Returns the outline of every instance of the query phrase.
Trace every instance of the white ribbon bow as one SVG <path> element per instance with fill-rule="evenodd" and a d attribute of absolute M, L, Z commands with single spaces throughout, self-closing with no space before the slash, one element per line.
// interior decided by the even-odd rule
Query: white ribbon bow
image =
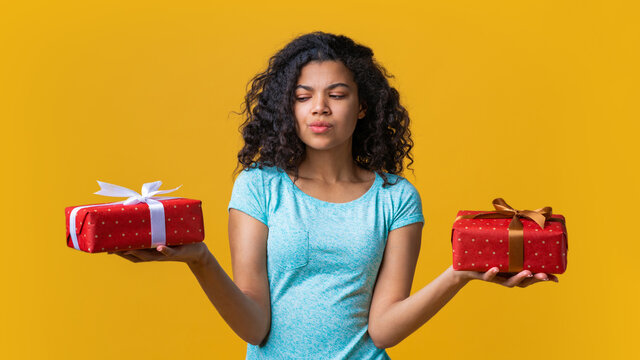
<path fill-rule="evenodd" d="M 168 193 L 179 189 L 181 185 L 176 188 L 168 190 L 158 190 L 162 183 L 161 181 L 157 181 L 143 184 L 141 194 L 124 187 L 104 182 L 97 181 L 101 189 L 93 194 L 115 197 L 128 197 L 128 200 L 104 204 L 81 206 L 74 208 L 71 213 L 69 219 L 69 227 L 72 240 L 75 249 L 80 250 L 76 232 L 76 217 L 78 210 L 89 207 L 113 205 L 116 204 L 131 205 L 143 202 L 148 204 L 150 213 L 151 233 L 151 246 L 163 245 L 166 244 L 166 235 L 164 211 L 164 207 L 159 200 L 173 199 L 177 197 L 158 197 L 154 195 Z"/>
<path fill-rule="evenodd" d="M 143 184 L 142 189 L 140 194 L 130 189 L 120 186 L 104 182 L 97 181 L 101 189 L 93 194 L 115 197 L 130 197 L 121 203 L 124 205 L 131 205 L 143 202 L 148 203 L 148 200 L 152 198 L 157 194 L 164 194 L 172 192 L 180 188 L 181 185 L 176 188 L 168 190 L 158 190 L 162 183 L 161 181 L 157 181 Z M 165 199 L 165 197 L 154 197 L 157 199 Z"/>

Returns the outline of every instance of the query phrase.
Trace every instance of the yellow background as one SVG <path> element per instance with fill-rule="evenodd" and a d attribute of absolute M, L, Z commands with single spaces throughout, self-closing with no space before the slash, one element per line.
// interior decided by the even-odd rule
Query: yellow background
<path fill-rule="evenodd" d="M 388 352 L 393 359 L 626 359 L 636 352 L 639 316 L 638 303 L 638 182 L 639 16 L 633 1 L 351 1 L 291 2 L 247 1 L 227 3 L 184 1 L 17 1 L 0 4 L 0 130 L 2 210 L 0 358 L 10 359 L 244 359 L 246 344 L 235 335 L 212 307 L 188 268 L 182 263 L 131 263 L 114 255 L 81 253 L 65 246 L 64 207 L 119 200 L 95 195 L 98 179 L 138 190 L 143 182 L 163 180 L 165 189 L 183 185 L 174 195 L 202 199 L 208 246 L 226 270 L 230 271 L 226 208 L 233 183 L 231 176 L 241 144 L 238 115 L 248 79 L 266 67 L 268 57 L 298 35 L 316 30 L 345 34 L 373 49 L 376 57 L 395 77 L 393 81 L 410 113 L 414 138 L 415 174 L 404 174 L 420 191 L 426 223 L 413 292 L 427 284 L 451 263 L 450 231 L 457 209 L 490 210 L 493 197 L 502 197 L 515 208 L 532 209 L 547 206 L 566 216 L 569 234 L 568 270 L 558 282 L 511 289 L 476 280 L 468 285 L 427 324 Z"/>

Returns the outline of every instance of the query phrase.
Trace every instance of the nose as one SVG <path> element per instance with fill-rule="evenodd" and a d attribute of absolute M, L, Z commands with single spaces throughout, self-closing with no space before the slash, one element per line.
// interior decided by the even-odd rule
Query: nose
<path fill-rule="evenodd" d="M 319 95 L 315 97 L 314 96 L 314 101 L 312 109 L 312 113 L 313 115 L 317 115 L 321 114 L 326 115 L 330 114 L 331 111 L 329 107 L 326 102 L 326 97 L 323 95 Z"/>

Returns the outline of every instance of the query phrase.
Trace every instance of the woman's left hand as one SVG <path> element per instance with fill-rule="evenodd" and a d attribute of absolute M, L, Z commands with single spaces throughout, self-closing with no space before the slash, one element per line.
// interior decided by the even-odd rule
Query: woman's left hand
<path fill-rule="evenodd" d="M 553 274 L 540 273 L 532 274 L 529 270 L 524 270 L 518 273 L 499 273 L 499 268 L 493 267 L 486 272 L 466 271 L 453 271 L 459 278 L 467 281 L 474 280 L 481 280 L 489 282 L 493 282 L 510 288 L 517 286 L 523 288 L 535 283 L 553 281 L 557 283 L 560 280 Z"/>

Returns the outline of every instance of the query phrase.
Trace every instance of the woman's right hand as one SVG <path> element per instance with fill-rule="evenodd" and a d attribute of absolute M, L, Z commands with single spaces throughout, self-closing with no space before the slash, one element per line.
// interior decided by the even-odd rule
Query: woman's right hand
<path fill-rule="evenodd" d="M 140 249 L 117 252 L 109 252 L 109 254 L 115 254 L 135 263 L 139 262 L 156 261 L 173 261 L 184 262 L 191 266 L 203 263 L 209 253 L 209 250 L 204 242 L 198 242 L 189 244 L 174 246 L 159 245 L 155 248 L 145 249 Z"/>

